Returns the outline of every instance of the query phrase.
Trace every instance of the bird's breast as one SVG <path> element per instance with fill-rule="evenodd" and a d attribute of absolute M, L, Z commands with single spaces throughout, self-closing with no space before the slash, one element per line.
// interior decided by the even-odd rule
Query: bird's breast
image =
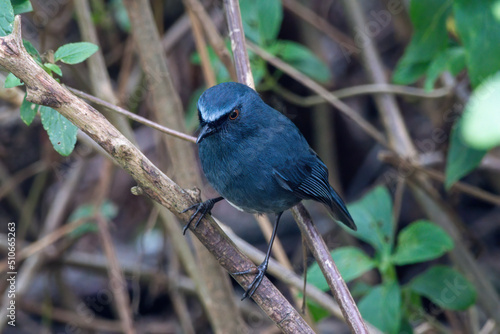
<path fill-rule="evenodd" d="M 210 138 L 200 143 L 199 154 L 203 170 L 210 184 L 232 205 L 240 210 L 249 212 L 274 213 L 283 211 L 298 203 L 301 199 L 278 185 L 273 176 L 273 162 L 269 153 L 264 147 L 249 146 L 243 147 L 237 144 L 227 146 L 208 140 L 216 138 Z"/>

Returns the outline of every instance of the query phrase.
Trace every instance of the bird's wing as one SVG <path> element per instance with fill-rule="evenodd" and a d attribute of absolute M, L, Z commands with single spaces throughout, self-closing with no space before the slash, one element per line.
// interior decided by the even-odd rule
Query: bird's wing
<path fill-rule="evenodd" d="M 326 165 L 315 155 L 306 159 L 302 159 L 292 164 L 289 164 L 279 170 L 273 169 L 273 176 L 280 186 L 287 190 L 292 192 L 297 196 L 304 199 L 310 199 L 318 201 L 325 204 L 331 211 L 335 218 L 354 230 L 356 230 L 356 226 L 343 201 L 333 188 L 330 185 L 328 181 L 328 171 Z"/>

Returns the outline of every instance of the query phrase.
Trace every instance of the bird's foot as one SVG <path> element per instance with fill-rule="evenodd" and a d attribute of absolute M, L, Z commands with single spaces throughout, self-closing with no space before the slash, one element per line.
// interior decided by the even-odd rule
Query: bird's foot
<path fill-rule="evenodd" d="M 187 230 L 198 214 L 200 214 L 195 224 L 195 228 L 198 226 L 202 218 L 208 213 L 210 213 L 215 204 L 216 203 L 221 199 L 217 198 L 215 199 L 210 199 L 206 201 L 195 204 L 181 211 L 181 213 L 184 213 L 190 210 L 195 209 L 196 209 L 194 213 L 191 216 L 188 222 L 184 225 L 183 230 L 183 234 L 185 234 Z"/>
<path fill-rule="evenodd" d="M 268 265 L 265 261 L 263 263 L 256 267 L 246 270 L 238 272 L 233 273 L 233 275 L 256 274 L 255 278 L 254 279 L 248 288 L 243 295 L 241 300 L 243 300 L 250 297 L 251 298 L 261 283 L 265 275 Z"/>

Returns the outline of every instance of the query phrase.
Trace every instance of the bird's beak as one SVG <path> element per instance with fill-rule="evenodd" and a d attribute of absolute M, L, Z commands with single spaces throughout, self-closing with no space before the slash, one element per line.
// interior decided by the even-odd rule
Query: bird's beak
<path fill-rule="evenodd" d="M 206 124 L 202 126 L 196 142 L 197 144 L 201 143 L 203 139 L 209 136 L 215 132 L 215 128 L 212 127 L 208 124 Z"/>

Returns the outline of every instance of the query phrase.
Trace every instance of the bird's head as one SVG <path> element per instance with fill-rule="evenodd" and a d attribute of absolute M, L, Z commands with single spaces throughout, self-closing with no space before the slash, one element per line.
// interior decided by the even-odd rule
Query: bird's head
<path fill-rule="evenodd" d="M 219 84 L 208 89 L 200 96 L 197 106 L 200 125 L 200 132 L 197 141 L 198 144 L 208 137 L 225 129 L 226 133 L 230 130 L 236 130 L 240 131 L 248 127 L 253 122 L 249 122 L 248 118 L 252 115 L 252 109 L 255 110 L 256 105 L 263 103 L 258 94 L 252 89 L 246 85 L 234 82 L 227 82 Z"/>

